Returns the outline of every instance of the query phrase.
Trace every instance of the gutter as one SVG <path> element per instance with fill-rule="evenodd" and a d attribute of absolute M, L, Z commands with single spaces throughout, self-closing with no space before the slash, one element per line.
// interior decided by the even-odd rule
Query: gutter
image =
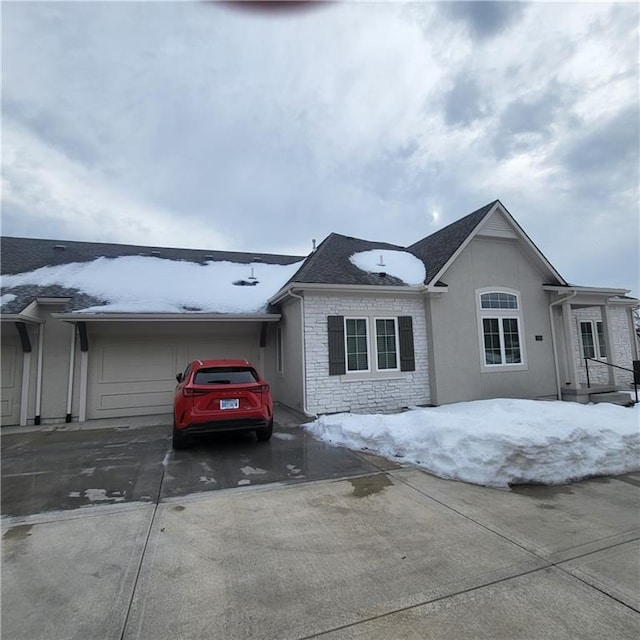
<path fill-rule="evenodd" d="M 301 335 L 302 357 L 303 364 L 302 379 L 302 392 L 303 396 L 302 411 L 305 416 L 316 419 L 318 417 L 314 414 L 310 413 L 307 408 L 307 377 L 306 344 L 305 319 L 304 306 L 304 297 L 293 292 L 293 289 L 289 288 L 285 294 L 300 301 L 301 317 Z"/>
<path fill-rule="evenodd" d="M 195 313 L 175 314 L 159 314 L 93 313 L 72 312 L 70 313 L 51 313 L 52 317 L 65 322 L 119 322 L 123 321 L 136 322 L 163 321 L 179 322 L 216 321 L 227 321 L 240 322 L 247 321 L 278 322 L 281 318 L 281 314 L 199 314 Z"/>
<path fill-rule="evenodd" d="M 40 425 L 41 419 L 41 406 L 42 388 L 43 366 L 44 331 L 45 325 L 40 323 L 39 327 L 38 344 L 37 373 L 36 382 L 36 403 L 34 421 L 34 425 Z"/>
<path fill-rule="evenodd" d="M 330 292 L 343 292 L 353 294 L 361 293 L 370 294 L 418 295 L 431 293 L 436 294 L 448 292 L 448 286 L 422 285 L 413 286 L 411 285 L 358 285 L 336 284 L 314 283 L 294 283 L 281 290 L 272 297 L 268 302 L 271 304 L 276 304 L 291 294 L 294 297 L 298 298 L 299 296 L 292 293 L 294 289 L 299 291 L 312 290 Z"/>

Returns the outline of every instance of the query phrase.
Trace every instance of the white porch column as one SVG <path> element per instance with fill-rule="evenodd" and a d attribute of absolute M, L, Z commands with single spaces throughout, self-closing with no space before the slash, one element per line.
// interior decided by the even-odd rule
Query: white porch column
<path fill-rule="evenodd" d="M 615 349 L 615 344 L 610 315 L 610 310 L 608 304 L 602 305 L 602 319 L 604 326 L 604 333 L 606 337 L 606 343 L 607 363 L 614 365 L 618 365 Z M 609 381 L 610 385 L 616 385 L 615 369 L 612 367 L 605 367 L 608 369 Z"/>
<path fill-rule="evenodd" d="M 564 385 L 565 388 L 578 389 L 579 385 L 576 363 L 573 348 L 572 322 L 571 307 L 571 303 L 567 302 L 562 304 L 562 314 L 564 334 L 565 351 L 567 378 L 564 382 L 569 384 Z"/>

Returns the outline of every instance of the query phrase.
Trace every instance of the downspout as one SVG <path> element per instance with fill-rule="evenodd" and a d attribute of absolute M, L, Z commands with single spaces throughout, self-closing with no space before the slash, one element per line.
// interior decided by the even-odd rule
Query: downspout
<path fill-rule="evenodd" d="M 72 323 L 71 341 L 70 346 L 69 369 L 68 384 L 67 405 L 65 421 L 66 423 L 70 423 L 72 419 L 73 380 L 74 378 L 76 335 L 76 325 Z"/>
<path fill-rule="evenodd" d="M 560 381 L 560 377 L 555 329 L 553 314 L 553 307 L 557 305 L 562 304 L 573 298 L 577 295 L 577 291 L 573 291 L 572 293 L 549 304 L 549 312 L 551 331 L 553 356 L 554 360 L 554 367 L 557 391 L 557 399 L 562 400 L 562 387 Z"/>
<path fill-rule="evenodd" d="M 44 329 L 46 324 L 39 324 L 38 347 L 37 371 L 36 384 L 36 403 L 34 421 L 34 425 L 40 425 L 41 421 L 41 404 L 42 388 L 43 366 Z"/>
<path fill-rule="evenodd" d="M 316 417 L 315 415 L 310 413 L 307 409 L 307 384 L 306 380 L 307 376 L 306 347 L 305 319 L 304 306 L 304 296 L 293 293 L 291 290 L 286 293 L 292 297 L 300 300 L 301 318 L 301 335 L 302 357 L 303 362 L 302 389 L 303 401 L 302 410 L 304 414 L 310 417 Z"/>

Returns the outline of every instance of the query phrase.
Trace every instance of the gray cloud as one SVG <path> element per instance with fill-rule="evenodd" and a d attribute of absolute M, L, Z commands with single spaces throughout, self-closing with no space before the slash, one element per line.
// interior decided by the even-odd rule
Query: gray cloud
<path fill-rule="evenodd" d="M 631 105 L 619 111 L 596 126 L 583 127 L 568 145 L 563 158 L 566 167 L 576 175 L 584 176 L 586 172 L 592 175 L 604 170 L 616 172 L 625 166 L 628 170 L 637 172 L 640 147 L 640 121 L 637 105 Z"/>
<path fill-rule="evenodd" d="M 7 234 L 293 253 L 308 252 L 312 237 L 320 240 L 332 231 L 407 245 L 496 198 L 500 198 L 565 277 L 586 284 L 638 287 L 627 266 L 638 252 L 637 236 L 613 237 L 610 229 L 637 226 L 637 158 L 632 147 L 637 141 L 638 70 L 635 61 L 639 38 L 627 26 L 637 19 L 637 7 L 583 3 L 347 4 L 273 20 L 251 13 L 189 3 L 8 3 L 3 10 L 3 232 Z M 577 227 L 585 230 L 573 248 L 564 241 Z M 619 219 L 617 226 L 602 218 L 602 210 Z M 589 271 L 593 258 L 597 254 L 599 267 Z M 463 20 L 472 37 L 460 33 Z"/>
<path fill-rule="evenodd" d="M 445 96 L 444 100 L 445 120 L 448 125 L 453 126 L 461 125 L 466 127 L 472 122 L 485 114 L 486 108 L 483 103 L 483 94 L 478 82 L 468 72 L 464 72 L 456 77 L 452 88 Z"/>
<path fill-rule="evenodd" d="M 445 2 L 440 4 L 441 11 L 448 17 L 466 23 L 474 39 L 484 39 L 492 37 L 502 31 L 521 16 L 525 5 L 519 2 L 478 1 L 462 2 L 455 1 L 453 2 Z"/>

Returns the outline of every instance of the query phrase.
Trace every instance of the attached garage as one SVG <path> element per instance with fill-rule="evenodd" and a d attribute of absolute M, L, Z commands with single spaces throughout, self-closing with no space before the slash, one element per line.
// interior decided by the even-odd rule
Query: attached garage
<path fill-rule="evenodd" d="M 263 369 L 263 350 L 260 346 L 264 333 L 262 321 L 169 322 L 93 322 L 87 323 L 86 419 L 93 419 L 170 413 L 172 409 L 173 395 L 176 384 L 176 373 L 183 371 L 188 362 L 195 359 L 222 358 L 238 358 L 250 360 L 259 369 Z"/>

